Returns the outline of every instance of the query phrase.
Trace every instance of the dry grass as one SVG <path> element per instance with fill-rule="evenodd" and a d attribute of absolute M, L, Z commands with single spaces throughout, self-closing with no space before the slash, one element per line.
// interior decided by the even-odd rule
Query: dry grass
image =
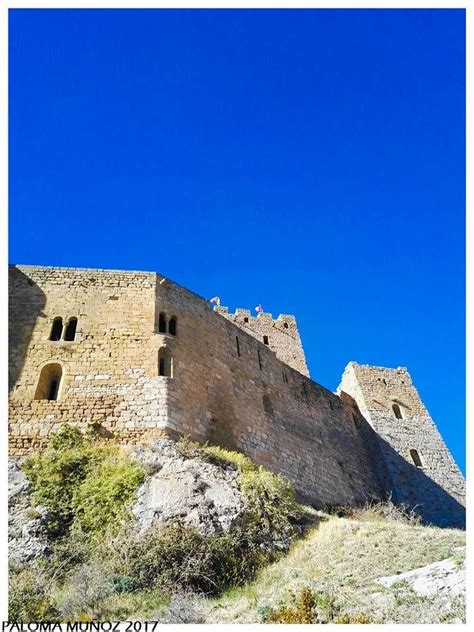
<path fill-rule="evenodd" d="M 434 528 L 411 524 L 409 520 L 388 518 L 380 511 L 367 510 L 354 514 L 354 518 L 323 516 L 319 526 L 310 531 L 305 539 L 294 544 L 288 555 L 260 572 L 256 580 L 243 588 L 227 591 L 222 597 L 206 601 L 207 622 L 257 622 L 261 620 L 260 611 L 277 606 L 288 599 L 289 591 L 297 591 L 304 586 L 334 596 L 342 611 L 352 616 L 367 615 L 372 622 L 435 623 L 463 619 L 463 603 L 453 603 L 449 613 L 439 598 L 429 599 L 418 596 L 405 586 L 387 589 L 374 582 L 378 577 L 400 573 L 452 556 L 454 547 L 465 545 L 465 533 L 459 530 Z"/>

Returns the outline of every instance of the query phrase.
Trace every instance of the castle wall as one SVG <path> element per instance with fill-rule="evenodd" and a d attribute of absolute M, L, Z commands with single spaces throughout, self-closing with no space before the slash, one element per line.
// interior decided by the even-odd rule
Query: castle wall
<path fill-rule="evenodd" d="M 262 313 L 254 318 L 249 310 L 237 308 L 235 313 L 229 313 L 227 307 L 215 307 L 217 312 L 254 337 L 265 344 L 276 354 L 277 358 L 300 373 L 309 377 L 309 372 L 295 317 L 291 315 L 280 314 L 275 320 L 270 313 Z"/>
<path fill-rule="evenodd" d="M 465 481 L 415 388 L 408 372 L 405 368 L 391 369 L 357 364 L 352 361 L 346 368 L 338 391 L 348 393 L 357 403 L 359 410 L 375 431 L 380 450 L 376 464 L 379 476 L 386 493 L 391 493 L 395 500 L 413 508 L 423 516 L 424 520 L 442 526 L 452 525 L 465 526 Z M 411 453 L 415 449 L 421 461 L 417 465 Z M 401 420 L 396 416 L 392 405 L 399 406 Z"/>
<path fill-rule="evenodd" d="M 196 438 L 243 451 L 257 462 L 293 481 L 301 495 L 317 505 L 351 504 L 380 493 L 380 487 L 361 428 L 366 421 L 340 398 L 279 360 L 274 351 L 225 317 L 213 311 L 207 301 L 158 275 L 143 273 L 18 266 L 11 269 L 10 292 L 10 314 L 13 330 L 18 330 L 11 346 L 11 356 L 14 367 L 10 397 L 10 450 L 23 453 L 43 444 L 50 432 L 66 421 L 84 427 L 89 423 L 98 422 L 122 442 L 149 441 L 161 431 L 187 433 Z M 41 368 L 49 362 L 59 362 L 65 371 L 59 399 L 54 402 L 34 399 Z M 55 342 L 48 340 L 53 318 L 79 317 L 77 336 L 75 342 Z M 172 378 L 159 375 L 158 350 L 164 347 L 172 358 Z M 158 324 L 160 312 L 177 318 L 177 334 L 160 333 Z M 24 321 L 27 340 L 22 337 Z"/>
<path fill-rule="evenodd" d="M 91 423 L 104 423 L 109 430 L 126 441 L 138 440 L 164 426 L 168 417 L 167 378 L 157 376 L 157 353 L 160 342 L 154 334 L 156 274 L 25 266 L 15 266 L 9 270 L 10 362 L 11 371 L 10 380 L 9 425 L 10 449 L 20 454 L 42 445 L 49 434 L 65 422 L 75 423 L 84 428 Z M 52 362 L 60 363 L 63 370 L 60 396 L 57 401 L 35 400 L 35 393 L 42 366 Z M 60 316 L 66 322 L 71 317 L 78 317 L 76 339 L 71 342 L 49 340 L 53 319 Z"/>
<path fill-rule="evenodd" d="M 169 386 L 170 398 L 173 403 L 170 416 L 174 429 L 190 434 L 194 437 L 241 451 L 272 471 L 282 473 L 295 483 L 300 493 L 317 505 L 355 503 L 380 491 L 364 441 L 354 423 L 351 409 L 337 396 L 279 360 L 271 348 L 212 309 L 207 302 L 171 282 L 163 286 L 157 285 L 157 305 L 171 304 L 178 316 L 179 328 L 173 349 L 176 371 Z"/>

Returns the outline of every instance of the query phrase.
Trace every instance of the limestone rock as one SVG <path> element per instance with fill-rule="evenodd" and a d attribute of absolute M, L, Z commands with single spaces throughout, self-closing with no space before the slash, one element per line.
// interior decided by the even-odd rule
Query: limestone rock
<path fill-rule="evenodd" d="M 140 529 L 145 529 L 157 523 L 171 521 L 178 521 L 182 524 L 192 526 L 205 535 L 229 529 L 245 512 L 244 503 L 237 482 L 238 470 L 232 466 L 224 467 L 204 462 L 197 458 L 186 458 L 181 455 L 172 441 L 165 439 L 155 441 L 151 449 L 137 448 L 134 455 L 136 459 L 150 466 L 152 472 L 138 491 L 138 497 L 133 511 Z"/>
<path fill-rule="evenodd" d="M 44 525 L 45 509 L 32 506 L 29 490 L 29 484 L 17 461 L 9 458 L 8 465 L 8 524 L 9 558 L 10 563 L 21 565 L 31 562 L 47 553 L 48 549 Z"/>
<path fill-rule="evenodd" d="M 466 578 L 465 565 L 464 561 L 457 561 L 453 558 L 449 558 L 444 560 L 419 568 L 403 573 L 391 576 L 378 578 L 377 582 L 385 586 L 389 587 L 398 582 L 406 581 L 417 594 L 428 597 L 435 595 L 444 595 L 449 599 L 460 596 L 465 596 L 466 590 Z"/>

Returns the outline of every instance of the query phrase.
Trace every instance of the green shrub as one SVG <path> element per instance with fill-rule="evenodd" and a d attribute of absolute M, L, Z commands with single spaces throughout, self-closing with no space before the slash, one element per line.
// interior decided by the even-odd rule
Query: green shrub
<path fill-rule="evenodd" d="M 86 532 L 100 533 L 112 526 L 120 524 L 127 515 L 135 497 L 135 492 L 144 479 L 144 473 L 142 469 L 119 454 L 110 452 L 99 455 L 101 458 L 92 461 L 89 466 L 87 476 L 78 487 L 72 497 L 72 506 L 75 522 Z"/>
<path fill-rule="evenodd" d="M 106 446 L 101 443 L 85 437 L 76 429 L 66 425 L 59 431 L 51 436 L 48 448 L 27 461 L 24 467 L 25 473 L 32 485 L 34 500 L 47 508 L 47 525 L 50 533 L 54 538 L 66 535 L 71 528 L 80 529 L 92 535 L 102 533 L 112 527 L 117 527 L 126 516 L 137 489 L 144 479 L 144 472 L 142 468 L 122 455 L 117 446 Z"/>
<path fill-rule="evenodd" d="M 58 431 L 52 434 L 49 439 L 48 446 L 51 450 L 63 451 L 66 450 L 83 447 L 85 441 L 82 434 L 78 428 L 65 423 Z"/>
<path fill-rule="evenodd" d="M 113 557 L 108 559 L 112 572 L 116 575 L 125 575 L 134 579 L 140 591 L 152 589 L 168 593 L 179 591 L 192 591 L 209 595 L 217 595 L 230 585 L 241 585 L 253 578 L 260 567 L 276 558 L 276 551 L 261 546 L 261 535 L 255 525 L 238 527 L 225 532 L 208 535 L 200 534 L 195 528 L 174 523 L 160 525 L 132 538 L 128 531 L 114 541 Z"/>
<path fill-rule="evenodd" d="M 202 535 L 193 528 L 174 523 L 161 525 L 138 537 L 128 543 L 127 560 L 128 574 L 134 578 L 142 589 L 151 588 L 168 591 L 173 591 L 179 589 L 191 588 L 197 591 L 206 592 L 212 591 L 214 585 L 211 575 L 212 563 L 211 559 L 212 553 L 209 539 Z"/>
<path fill-rule="evenodd" d="M 47 583 L 31 571 L 20 575 L 11 579 L 9 587 L 8 620 L 11 622 L 25 623 L 34 622 L 56 622 L 60 620 L 60 615 L 49 593 Z"/>
<path fill-rule="evenodd" d="M 139 587 L 137 580 L 132 577 L 125 575 L 117 575 L 112 577 L 112 589 L 114 593 L 127 593 L 131 592 L 136 591 Z"/>

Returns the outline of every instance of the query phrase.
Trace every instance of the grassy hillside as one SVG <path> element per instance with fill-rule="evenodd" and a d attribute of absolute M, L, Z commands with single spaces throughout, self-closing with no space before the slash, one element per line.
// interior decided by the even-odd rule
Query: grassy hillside
<path fill-rule="evenodd" d="M 12 502 L 10 511 L 21 525 L 31 513 L 43 524 L 38 536 L 48 554 L 10 564 L 9 593 L 9 617 L 11 621 L 32 621 L 157 620 L 166 623 L 234 622 L 325 623 L 430 623 L 463 621 L 465 608 L 461 599 L 440 590 L 434 597 L 420 597 L 405 580 L 386 588 L 375 581 L 381 577 L 405 572 L 448 558 L 455 558 L 461 568 L 466 534 L 462 531 L 419 526 L 417 518 L 389 502 L 358 510 L 344 510 L 331 515 L 298 505 L 289 482 L 261 468 L 242 455 L 211 446 L 200 446 L 185 439 L 172 447 L 156 445 L 149 461 L 139 462 L 115 444 L 100 441 L 95 434 L 85 436 L 67 425 L 52 438 L 49 446 L 22 465 L 30 487 L 23 500 L 30 499 L 32 506 Z M 178 519 L 159 521 L 140 531 L 131 510 L 140 484 L 159 473 L 166 459 L 182 462 L 183 470 L 198 473 L 212 467 L 220 473 L 219 485 L 222 489 L 223 473 L 232 471 L 244 507 L 238 518 L 227 530 L 201 531 L 196 526 L 182 524 Z M 186 517 L 191 507 L 180 505 L 181 515 Z M 212 506 L 206 503 L 203 515 L 208 516 Z M 458 576 L 457 567 L 451 568 L 452 575 Z M 205 490 L 198 485 L 199 499 Z"/>
<path fill-rule="evenodd" d="M 318 595 L 321 621 L 347 615 L 354 621 L 380 623 L 386 622 L 423 623 L 448 622 L 464 618 L 464 604 L 456 599 L 447 612 L 441 596 L 430 598 L 418 596 L 403 582 L 387 590 L 375 582 L 378 577 L 400 573 L 453 556 L 458 558 L 463 554 L 452 550 L 465 544 L 465 535 L 463 531 L 420 526 L 380 515 L 375 511 L 360 511 L 351 518 L 342 518 L 320 514 L 320 523 L 308 533 L 304 539 L 294 544 L 288 555 L 261 571 L 255 581 L 242 588 L 231 589 L 220 597 L 202 602 L 208 622 L 255 622 L 264 620 L 282 604 L 294 608 L 295 602 L 301 606 L 301 588 L 306 587 Z"/>

